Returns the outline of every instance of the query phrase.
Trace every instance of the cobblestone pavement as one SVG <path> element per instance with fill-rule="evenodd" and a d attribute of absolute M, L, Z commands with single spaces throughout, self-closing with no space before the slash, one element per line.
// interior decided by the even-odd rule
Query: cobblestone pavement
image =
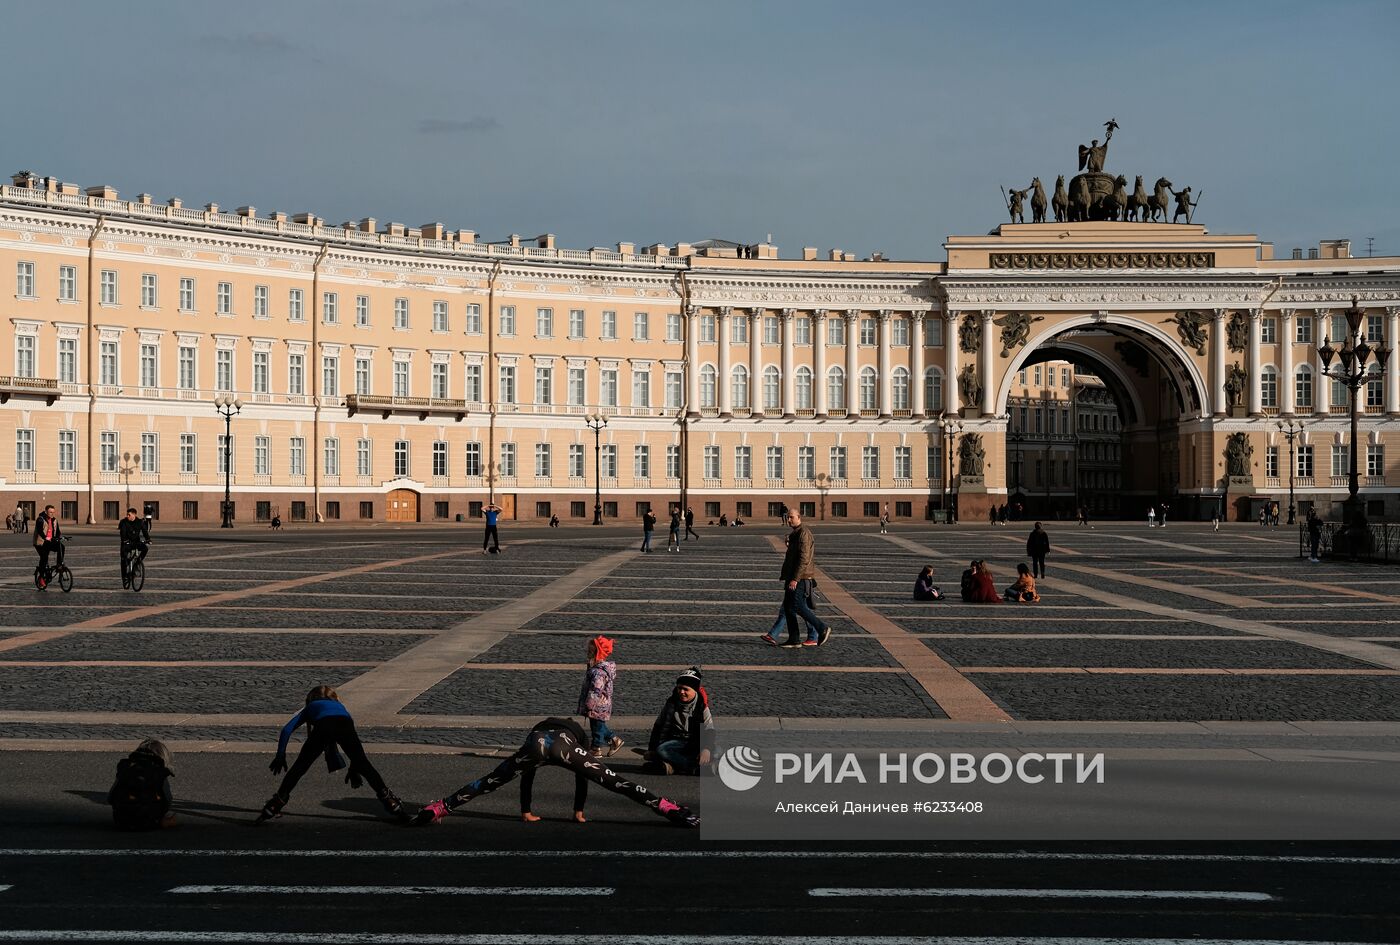
<path fill-rule="evenodd" d="M 586 639 L 599 631 L 614 637 L 619 668 L 615 713 L 632 724 L 632 744 L 661 705 L 679 668 L 700 665 L 718 716 L 754 724 L 931 724 L 997 716 L 1020 722 L 1400 722 L 1400 569 L 1300 561 L 1292 532 L 1235 525 L 1216 533 L 1201 525 L 1102 524 L 1092 530 L 1051 522 L 1052 551 L 1040 605 L 968 605 L 957 600 L 958 576 L 972 558 L 986 558 L 1004 587 L 1023 558 L 1026 527 L 895 525 L 885 537 L 869 526 L 816 522 L 820 612 L 835 631 L 827 646 L 782 650 L 759 641 L 778 613 L 781 527 L 762 524 L 739 530 L 706 529 L 678 553 L 637 554 L 634 528 L 507 528 L 504 554 L 481 555 L 476 527 L 352 528 L 225 534 L 169 529 L 151 549 L 146 589 L 137 594 L 119 588 L 110 533 L 75 527 L 67 558 L 77 582 L 72 594 L 32 588 L 34 557 L 22 535 L 0 549 L 0 628 L 0 739 L 129 738 L 148 730 L 142 719 L 158 712 L 171 737 L 233 741 L 269 738 L 315 683 L 344 684 L 374 669 L 390 674 L 440 637 L 461 657 L 409 694 L 400 712 L 360 719 L 362 731 L 405 743 L 491 746 L 511 743 L 528 717 L 573 713 L 582 677 Z M 953 599 L 942 603 L 914 603 L 909 588 L 924 562 Z M 957 698 L 948 681 L 970 682 L 992 716 Z M 588 566 L 600 574 L 566 591 L 551 589 Z"/>

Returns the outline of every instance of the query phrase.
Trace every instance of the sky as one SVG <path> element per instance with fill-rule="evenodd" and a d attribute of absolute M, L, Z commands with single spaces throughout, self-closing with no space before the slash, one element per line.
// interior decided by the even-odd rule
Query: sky
<path fill-rule="evenodd" d="M 1400 255 L 1400 55 L 1400 1 L 1019 3 L 712 1 L 700 3 L 245 0 L 235 3 L 50 0 L 8 11 L 0 35 L 0 75 L 9 89 L 0 139 L 0 174 L 28 170 L 80 184 L 219 206 L 316 213 L 331 224 L 364 218 L 474 230 L 486 241 L 552 232 L 562 248 L 772 238 L 786 258 L 807 246 L 915 260 L 941 260 L 947 235 L 984 233 L 1007 218 L 999 189 L 1074 175 L 1078 148 L 1118 120 L 1105 170 L 1152 183 L 1162 175 L 1202 199 L 1194 220 L 1216 233 L 1251 233 L 1277 244 L 1278 255 L 1331 238 L 1351 238 L 1353 254 Z"/>

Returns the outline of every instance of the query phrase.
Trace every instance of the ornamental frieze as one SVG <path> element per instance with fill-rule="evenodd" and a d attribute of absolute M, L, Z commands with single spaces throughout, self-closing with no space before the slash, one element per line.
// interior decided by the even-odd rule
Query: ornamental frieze
<path fill-rule="evenodd" d="M 1215 254 L 1210 252 L 1077 253 L 1056 252 L 1052 253 L 990 253 L 991 269 L 1014 270 L 1056 269 L 1081 270 L 1134 269 L 1206 269 L 1215 267 Z"/>

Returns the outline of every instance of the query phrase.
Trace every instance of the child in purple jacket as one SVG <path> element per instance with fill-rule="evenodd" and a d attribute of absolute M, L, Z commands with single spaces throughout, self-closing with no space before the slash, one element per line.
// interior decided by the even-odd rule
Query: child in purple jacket
<path fill-rule="evenodd" d="M 616 663 L 610 659 L 614 645 L 611 639 L 601 635 L 589 640 L 587 652 L 588 662 L 577 710 L 578 714 L 587 718 L 589 722 L 592 752 L 597 756 L 604 757 L 614 754 L 624 745 L 623 740 L 614 734 L 608 725 L 612 712 L 613 688 L 616 675 Z"/>

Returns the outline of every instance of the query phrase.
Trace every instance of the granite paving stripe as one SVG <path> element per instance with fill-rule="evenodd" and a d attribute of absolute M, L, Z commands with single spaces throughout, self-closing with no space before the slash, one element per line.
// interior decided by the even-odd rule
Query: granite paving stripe
<path fill-rule="evenodd" d="M 0 626 L 59 628 L 68 628 L 74 620 L 101 619 L 126 612 L 126 608 L 116 607 L 74 606 L 66 606 L 61 602 L 55 602 L 46 607 L 23 608 L 0 607 Z"/>
<path fill-rule="evenodd" d="M 1300 580 L 1297 575 L 1290 577 L 1276 577 L 1265 575 L 1247 575 L 1236 570 L 1204 566 L 1199 564 L 1185 565 L 1168 562 L 1154 562 L 1152 564 L 1167 568 L 1193 570 L 1198 574 L 1203 571 L 1212 574 L 1231 577 L 1250 577 L 1252 581 L 1278 584 L 1298 588 L 1309 588 L 1316 592 L 1339 594 L 1400 605 L 1400 597 L 1329 583 Z"/>
<path fill-rule="evenodd" d="M 1400 676 L 1400 670 L 1372 668 L 1365 669 L 1303 668 L 1278 669 L 1271 668 L 1174 668 L 1131 666 L 1116 667 L 1108 666 L 1051 666 L 1039 667 L 1017 666 L 966 666 L 962 671 L 968 674 L 1036 674 L 1161 675 L 1208 676 Z"/>
<path fill-rule="evenodd" d="M 356 673 L 353 669 L 318 665 L 291 667 L 227 667 L 194 672 L 182 667 L 128 667 L 105 669 L 86 667 L 0 667 L 0 708 L 9 709 L 113 712 L 138 710 L 159 713 L 258 712 L 283 711 L 288 717 L 303 705 L 307 690 L 320 683 L 339 687 Z"/>
<path fill-rule="evenodd" d="M 187 627 L 205 621 L 209 629 L 242 630 L 256 629 L 271 620 L 282 623 L 294 618 L 302 625 L 298 629 L 343 627 L 352 614 L 319 612 L 315 610 L 271 612 L 257 609 L 201 609 L 197 611 L 161 614 L 139 618 L 139 623 L 118 625 L 124 630 L 129 626 L 138 626 L 147 629 L 161 628 L 165 625 Z M 393 621 L 397 630 L 441 631 L 461 621 L 466 612 L 457 611 L 443 614 L 411 614 L 380 612 L 362 612 L 366 626 L 378 627 L 387 621 Z"/>
<path fill-rule="evenodd" d="M 770 628 L 779 613 L 774 607 L 744 614 L 692 614 L 665 611 L 654 616 L 633 614 L 599 613 L 572 610 L 551 612 L 531 621 L 525 628 L 531 631 L 554 631 L 572 633 L 606 634 L 634 632 L 671 634 L 680 637 L 696 632 L 718 632 L 743 634 L 755 640 Z M 818 612 L 836 634 L 864 636 L 866 631 L 844 615 L 833 613 L 830 606 L 818 605 Z"/>
<path fill-rule="evenodd" d="M 278 667 L 301 666 L 330 667 L 339 668 L 376 666 L 376 661 L 314 660 L 172 660 L 20 660 L 0 661 L 0 667 L 21 668 L 61 667 L 117 668 L 132 667 L 184 667 L 189 668 L 232 667 Z"/>
<path fill-rule="evenodd" d="M 1185 620 L 1154 620 L 1146 618 L 1049 618 L 1039 615 L 1035 608 L 1030 608 L 1035 613 L 1026 615 L 1027 608 L 1016 608 L 1016 618 L 987 617 L 981 618 L 964 615 L 934 618 L 900 616 L 892 618 L 909 630 L 921 635 L 955 628 L 959 631 L 978 635 L 1015 637 L 1029 632 L 1046 636 L 1102 635 L 1110 628 L 1115 636 L 1197 636 L 1208 630 L 1219 636 L 1222 629 L 1209 624 L 1200 624 Z M 1224 631 L 1242 639 L 1248 636 L 1237 631 Z"/>
<path fill-rule="evenodd" d="M 706 674 L 704 684 L 711 698 L 717 726 L 723 726 L 725 717 L 750 715 L 841 719 L 864 718 L 942 718 L 946 716 L 916 682 L 903 673 L 843 673 L 838 684 L 832 684 L 829 674 L 819 669 L 811 672 L 750 672 L 727 674 L 717 670 Z M 478 713 L 545 716 L 572 713 L 577 702 L 582 675 L 581 669 L 526 674 L 468 669 L 458 671 L 412 702 L 405 711 L 419 715 Z M 646 719 L 646 730 L 674 686 L 677 669 L 666 672 L 638 671 L 620 672 L 614 693 L 614 718 L 638 713 Z"/>
<path fill-rule="evenodd" d="M 692 638 L 684 636 L 615 638 L 613 657 L 620 672 L 635 668 L 635 664 L 697 665 L 736 664 L 787 665 L 798 659 L 804 664 L 814 663 L 828 667 L 851 666 L 897 667 L 897 663 L 879 643 L 868 636 L 844 636 L 834 629 L 830 642 L 824 647 L 808 647 L 798 651 L 766 645 L 755 632 L 736 636 Z M 587 636 L 557 634 L 527 633 L 513 634 L 472 659 L 468 665 L 542 662 L 561 663 L 578 668 L 581 675 Z"/>
<path fill-rule="evenodd" d="M 970 673 L 973 666 L 1062 667 L 1094 668 L 1101 667 L 1133 667 L 1196 670 L 1215 668 L 1348 669 L 1377 670 L 1373 665 L 1330 653 L 1322 653 L 1308 647 L 1245 636 L 1207 643 L 1172 640 L 1016 640 L 924 638 L 924 644 L 934 648 L 951 663 Z"/>
<path fill-rule="evenodd" d="M 429 638 L 422 634 L 371 635 L 349 634 L 334 636 L 327 634 L 256 634 L 233 632 L 212 634 L 207 631 L 174 633 L 132 632 L 119 629 L 73 633 L 59 639 L 37 642 L 14 654 L 3 654 L 7 660 L 30 661 L 117 660 L 158 661 L 236 660 L 286 662 L 291 661 L 336 663 L 387 659 Z"/>
<path fill-rule="evenodd" d="M 1198 597 L 1203 600 L 1236 608 L 1263 607 L 1268 606 L 1258 599 L 1174 582 L 1118 573 L 1108 569 L 1079 564 L 1058 563 L 1055 570 L 1066 570 L 1076 573 L 1088 575 L 1100 580 L 1107 579 L 1124 584 L 1130 584 L 1187 597 Z"/>

